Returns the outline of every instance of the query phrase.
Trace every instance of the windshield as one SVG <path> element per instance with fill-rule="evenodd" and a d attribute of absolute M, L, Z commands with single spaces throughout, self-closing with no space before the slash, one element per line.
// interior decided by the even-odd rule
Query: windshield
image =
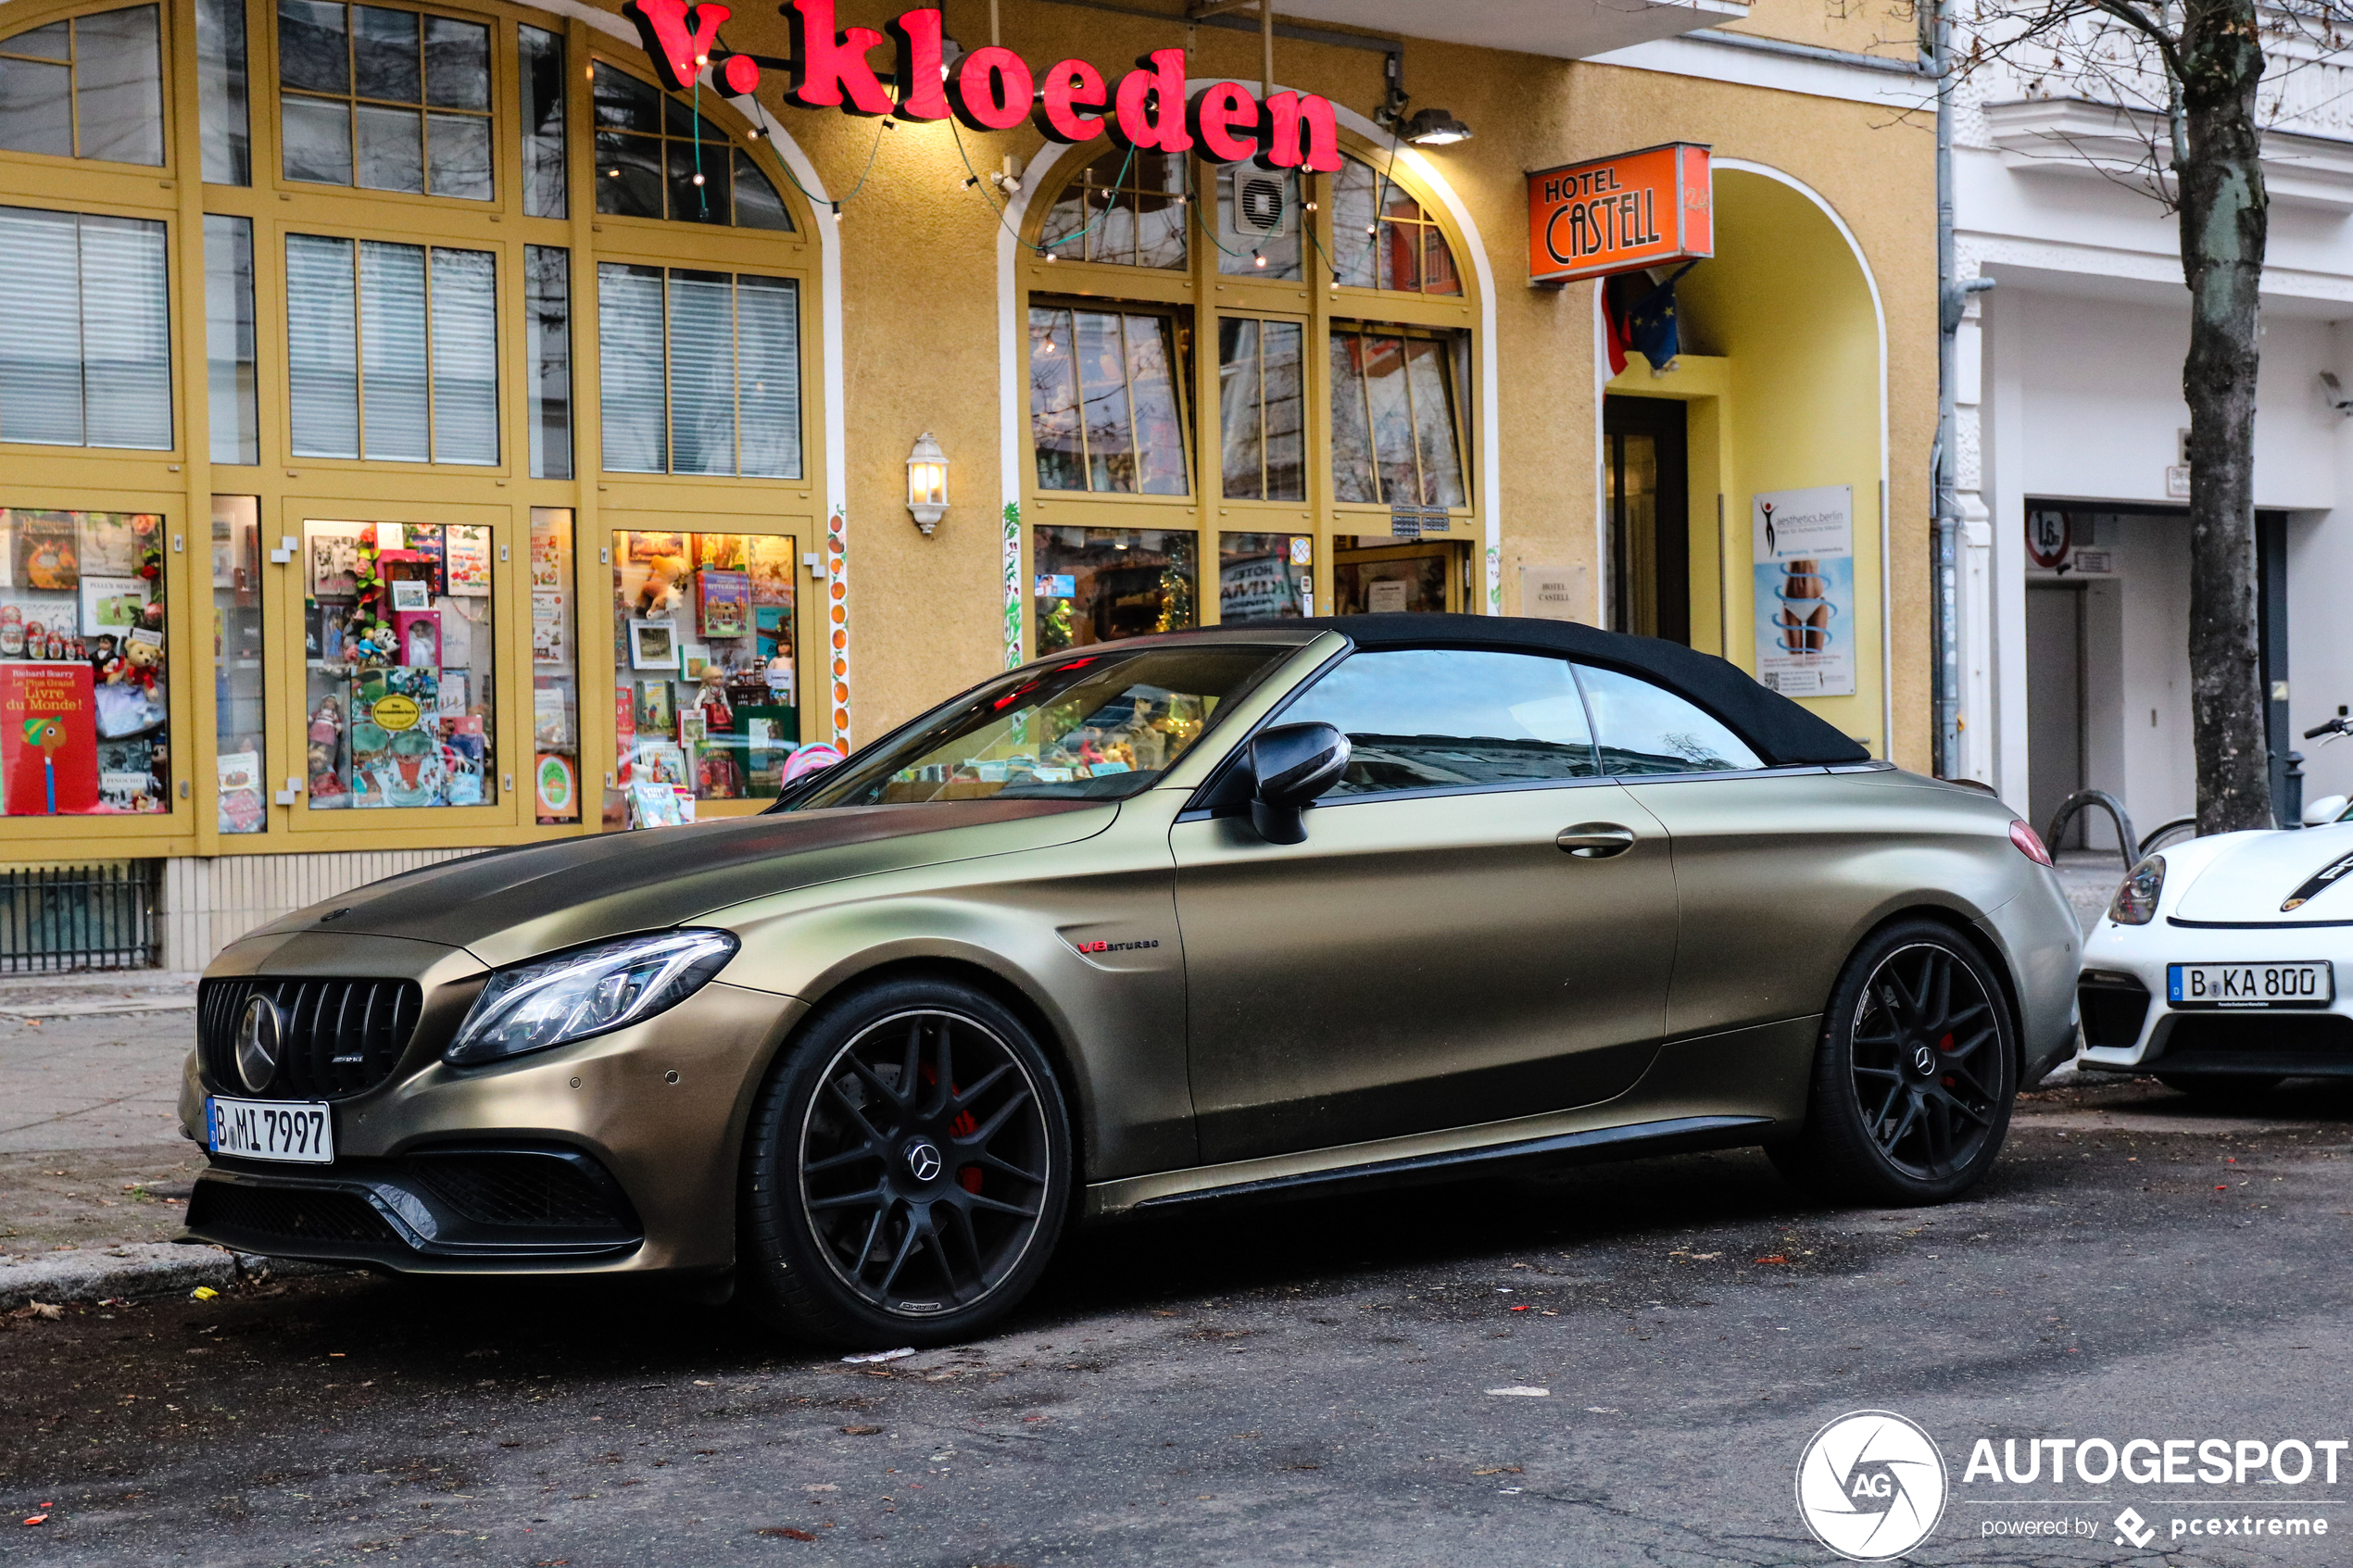
<path fill-rule="evenodd" d="M 786 809 L 987 798 L 1124 798 L 1151 786 L 1207 730 L 1223 709 L 1295 649 L 1284 647 L 1203 646 L 1103 653 L 1016 672 L 954 702 L 865 755 L 838 765 Z"/>

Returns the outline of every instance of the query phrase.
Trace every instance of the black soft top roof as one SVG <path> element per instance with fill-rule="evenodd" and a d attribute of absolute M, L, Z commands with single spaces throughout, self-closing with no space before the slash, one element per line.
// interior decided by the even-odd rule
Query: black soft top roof
<path fill-rule="evenodd" d="M 1440 613 L 1391 613 L 1288 620 L 1274 623 L 1284 630 L 1329 629 L 1347 636 L 1364 649 L 1412 646 L 1508 647 L 1554 653 L 1640 676 L 1683 695 L 1718 718 L 1772 765 L 1850 763 L 1869 760 L 1869 750 L 1825 721 L 1724 660 L 1662 639 L 1605 631 L 1575 622 L 1525 618 Z"/>

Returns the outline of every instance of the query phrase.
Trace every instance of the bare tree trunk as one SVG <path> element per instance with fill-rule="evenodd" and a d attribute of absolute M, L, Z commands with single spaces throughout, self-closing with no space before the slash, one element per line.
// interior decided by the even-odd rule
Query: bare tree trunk
<path fill-rule="evenodd" d="M 2260 676 L 2252 480 L 2259 343 L 2259 295 L 2268 235 L 2267 200 L 2260 168 L 2255 96 L 2264 66 L 2255 0 L 2188 0 L 2180 38 L 2188 159 L 2177 165 L 2183 259 L 2192 304 L 2191 337 L 2183 380 L 2191 419 L 2191 593 L 2188 648 L 2192 674 L 2198 832 L 2202 834 L 2272 825 L 2268 748 Z"/>

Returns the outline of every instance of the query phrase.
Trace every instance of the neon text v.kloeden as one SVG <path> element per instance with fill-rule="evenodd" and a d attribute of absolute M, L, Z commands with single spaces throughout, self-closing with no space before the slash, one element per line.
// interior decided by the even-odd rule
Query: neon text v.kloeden
<path fill-rule="evenodd" d="M 943 17 L 937 8 L 907 11 L 887 24 L 896 53 L 893 87 L 887 90 L 866 56 L 885 37 L 871 28 L 836 29 L 834 0 L 789 0 L 780 7 L 790 25 L 792 59 L 765 61 L 788 72 L 786 100 L 798 107 L 920 121 L 954 118 L 975 131 L 1008 131 L 1027 118 L 1052 142 L 1077 144 L 1106 134 L 1124 146 L 1172 154 L 1190 152 L 1214 164 L 1252 161 L 1265 169 L 1337 172 L 1340 166 L 1333 106 L 1324 97 L 1285 91 L 1262 102 L 1238 82 L 1213 83 L 1187 98 L 1184 51 L 1152 50 L 1114 84 L 1086 61 L 1065 58 L 1038 78 L 1012 50 L 989 45 L 966 53 L 942 82 Z M 759 86 L 763 57 L 722 49 L 717 30 L 733 13 L 715 2 L 690 6 L 686 0 L 630 0 L 624 9 L 638 25 L 647 51 L 672 90 L 687 90 L 707 62 L 725 93 L 746 96 Z"/>

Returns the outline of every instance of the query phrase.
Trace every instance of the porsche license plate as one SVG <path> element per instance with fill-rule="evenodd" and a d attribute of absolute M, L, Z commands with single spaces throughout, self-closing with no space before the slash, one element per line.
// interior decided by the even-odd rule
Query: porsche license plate
<path fill-rule="evenodd" d="M 208 1147 L 213 1153 L 254 1160 L 307 1163 L 332 1163 L 334 1159 L 331 1108 L 324 1103 L 270 1101 L 209 1098 L 207 1101 Z"/>
<path fill-rule="evenodd" d="M 2169 1001 L 2175 1008 L 2322 1007 L 2334 1000 L 2333 964 L 2325 960 L 2300 962 L 2187 963 L 2168 965 Z"/>

